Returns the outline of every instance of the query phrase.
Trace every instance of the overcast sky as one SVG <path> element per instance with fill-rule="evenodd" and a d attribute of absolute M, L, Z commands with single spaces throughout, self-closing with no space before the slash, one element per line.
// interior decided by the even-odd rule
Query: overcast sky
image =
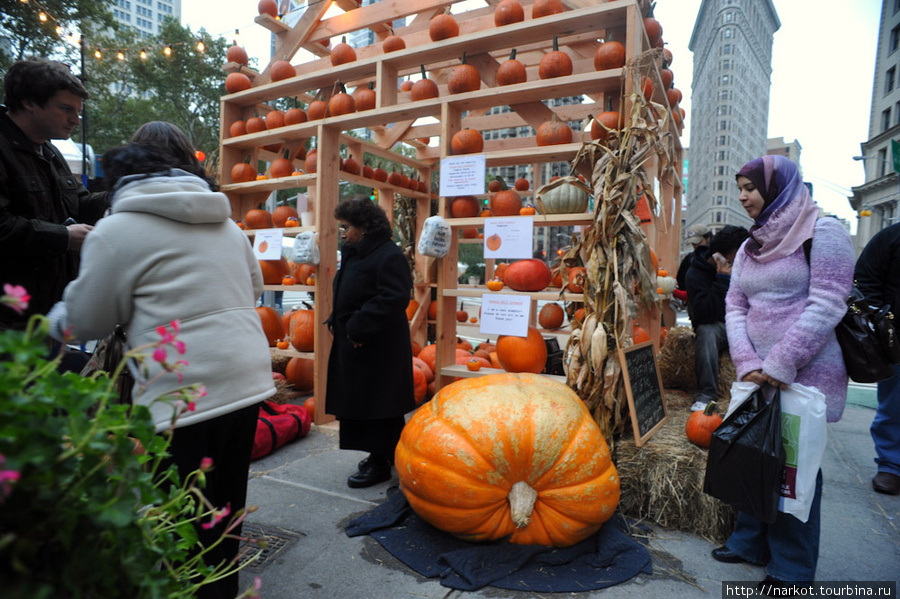
<path fill-rule="evenodd" d="M 849 220 L 855 232 L 856 218 L 846 199 L 852 187 L 865 181 L 862 163 L 851 159 L 860 153 L 860 144 L 867 139 L 876 46 L 881 4 L 880 0 L 859 0 L 826 6 L 819 0 L 773 0 L 782 25 L 774 36 L 773 66 L 768 133 L 769 137 L 783 137 L 789 142 L 796 139 L 802 147 L 801 163 L 806 181 L 813 183 L 815 200 L 825 209 Z M 183 0 L 183 23 L 196 31 L 202 27 L 210 34 L 233 38 L 235 29 L 240 29 L 240 43 L 263 65 L 267 64 L 271 33 L 253 22 L 257 14 L 256 3 L 245 0 Z M 672 67 L 676 85 L 684 94 L 683 106 L 688 114 L 682 144 L 690 145 L 690 89 L 692 62 L 688 45 L 701 0 L 657 0 L 656 15 L 664 30 L 663 37 L 674 56 Z"/>

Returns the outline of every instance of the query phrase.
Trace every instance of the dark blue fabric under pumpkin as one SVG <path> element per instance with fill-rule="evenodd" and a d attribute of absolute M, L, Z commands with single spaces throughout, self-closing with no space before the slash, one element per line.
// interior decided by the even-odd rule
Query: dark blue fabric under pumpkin
<path fill-rule="evenodd" d="M 624 524 L 618 515 L 604 525 L 598 532 L 582 542 L 567 548 L 512 544 L 504 542 L 484 543 L 469 543 L 437 529 L 420 518 L 412 509 L 399 489 L 391 488 L 385 502 L 350 522 L 344 531 L 351 537 L 367 534 L 374 538 L 389 552 L 417 573 L 430 578 L 439 577 L 442 585 L 453 589 L 472 591 L 488 586 L 514 590 L 537 592 L 576 592 L 605 588 L 628 580 L 639 573 L 652 573 L 650 555 L 646 548 L 623 532 Z"/>

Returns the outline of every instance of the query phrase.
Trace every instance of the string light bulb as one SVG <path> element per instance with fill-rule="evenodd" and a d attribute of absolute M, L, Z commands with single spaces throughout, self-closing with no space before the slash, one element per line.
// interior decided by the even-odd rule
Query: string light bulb
<path fill-rule="evenodd" d="M 147 60 L 148 56 L 145 50 L 145 49 L 142 48 L 140 52 L 140 56 L 141 60 Z"/>
<path fill-rule="evenodd" d="M 39 14 L 39 20 L 42 22 L 47 22 L 48 18 L 47 14 L 43 11 L 42 10 Z"/>
<path fill-rule="evenodd" d="M 121 50 L 120 49 L 117 53 L 117 59 L 120 61 L 124 61 L 125 59 L 125 55 L 123 51 Z"/>
<path fill-rule="evenodd" d="M 200 40 L 199 40 L 196 46 L 197 51 L 202 53 L 205 49 L 205 45 L 202 39 Z"/>
<path fill-rule="evenodd" d="M 171 45 L 167 45 L 164 49 L 163 52 L 165 56 L 171 56 L 172 52 L 172 48 Z"/>
<path fill-rule="evenodd" d="M 98 59 L 102 59 L 102 54 L 100 50 L 98 49 L 96 49 L 94 53 L 95 58 Z"/>

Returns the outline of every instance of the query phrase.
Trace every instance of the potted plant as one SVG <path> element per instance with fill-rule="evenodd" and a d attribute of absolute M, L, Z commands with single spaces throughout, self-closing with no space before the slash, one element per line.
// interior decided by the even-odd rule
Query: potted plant
<path fill-rule="evenodd" d="M 189 553 L 197 543 L 194 522 L 211 523 L 230 517 L 229 531 L 244 519 L 245 513 L 231 514 L 203 498 L 205 473 L 215 465 L 206 461 L 182 483 L 174 467 L 160 467 L 169 444 L 169 435 L 156 433 L 146 406 L 114 404 L 116 374 L 90 377 L 56 372 L 60 356 L 46 358 L 48 325 L 45 317 L 32 316 L 25 331 L 0 331 L 0 572 L 4 598 L 51 597 L 79 598 L 98 597 L 193 597 L 200 585 L 234 570 L 234 564 L 219 569 L 204 565 L 201 554 Z M 173 403 L 173 422 L 206 393 L 202 386 L 191 386 L 166 399 Z M 5 284 L 0 309 L 26 309 L 29 297 L 23 288 Z M 169 332 L 157 343 L 130 351 L 128 357 L 139 359 L 177 342 L 177 323 L 173 323 L 174 334 Z M 256 596 L 259 580 L 240 597 Z"/>

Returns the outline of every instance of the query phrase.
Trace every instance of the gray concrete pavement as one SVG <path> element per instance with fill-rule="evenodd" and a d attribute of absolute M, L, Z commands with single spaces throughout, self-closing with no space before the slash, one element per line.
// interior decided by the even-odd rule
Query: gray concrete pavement
<path fill-rule="evenodd" d="M 242 572 L 242 583 L 249 584 L 255 574 L 262 578 L 261 598 L 353 599 L 446 598 L 548 597 L 552 594 L 520 593 L 488 587 L 477 592 L 465 593 L 441 586 L 437 580 L 424 579 L 389 554 L 371 537 L 348 538 L 343 531 L 344 524 L 383 501 L 388 487 L 397 484 L 397 480 L 358 490 L 348 488 L 345 482 L 364 453 L 340 450 L 334 427 L 314 427 L 308 436 L 251 465 L 248 503 L 259 508 L 247 517 L 249 524 L 284 537 L 293 543 L 272 554 L 254 571 Z M 848 406 L 842 421 L 828 426 L 829 437 L 823 468 L 825 482 L 822 509 L 822 539 L 817 581 L 900 580 L 900 497 L 873 493 L 870 481 L 875 472 L 874 451 L 868 430 L 874 411 L 860 402 Z M 685 599 L 723 597 L 722 581 L 758 581 L 765 577 L 762 567 L 718 563 L 709 556 L 713 545 L 700 537 L 653 526 L 650 544 L 655 572 L 607 589 L 582 593 L 553 594 L 591 598 L 618 599 L 669 597 Z"/>

